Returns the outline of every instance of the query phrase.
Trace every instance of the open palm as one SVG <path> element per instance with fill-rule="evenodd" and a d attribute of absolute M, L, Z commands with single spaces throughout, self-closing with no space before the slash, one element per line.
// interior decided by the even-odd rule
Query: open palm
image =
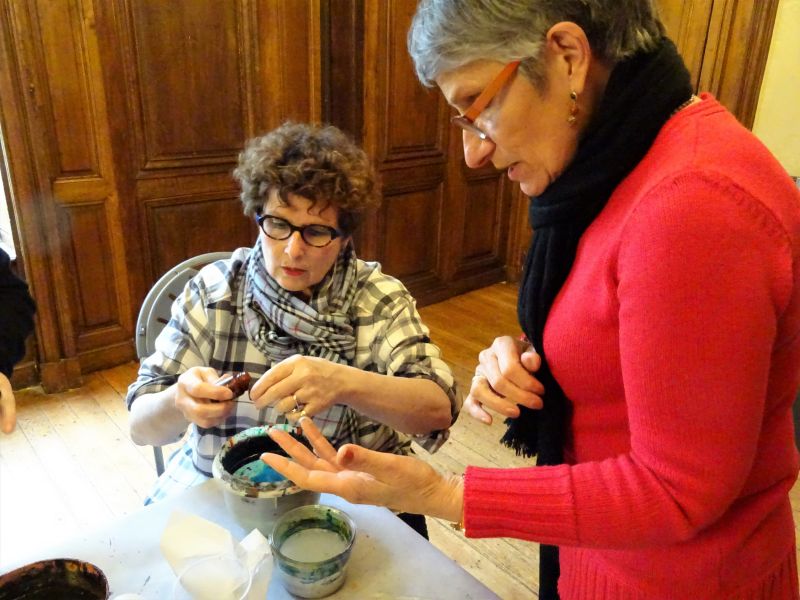
<path fill-rule="evenodd" d="M 400 511 L 451 518 L 450 502 L 454 486 L 460 487 L 460 478 L 445 477 L 427 464 L 415 458 L 374 451 L 350 444 L 344 445 L 337 451 L 324 437 L 310 419 L 304 418 L 300 423 L 304 434 L 313 448 L 313 452 L 285 432 L 271 429 L 270 435 L 287 453 L 293 460 L 271 453 L 262 455 L 263 461 L 301 487 L 319 492 L 335 494 L 353 503 L 381 505 Z"/>

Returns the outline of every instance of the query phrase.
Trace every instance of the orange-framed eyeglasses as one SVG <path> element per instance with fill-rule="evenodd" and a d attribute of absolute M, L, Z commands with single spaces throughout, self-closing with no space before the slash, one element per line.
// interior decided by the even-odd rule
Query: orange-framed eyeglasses
<path fill-rule="evenodd" d="M 454 116 L 451 120 L 452 124 L 477 136 L 482 140 L 488 139 L 488 135 L 473 123 L 504 86 L 514 72 L 515 72 L 521 61 L 517 60 L 507 64 L 503 69 L 481 93 L 465 112 L 461 115 Z"/>

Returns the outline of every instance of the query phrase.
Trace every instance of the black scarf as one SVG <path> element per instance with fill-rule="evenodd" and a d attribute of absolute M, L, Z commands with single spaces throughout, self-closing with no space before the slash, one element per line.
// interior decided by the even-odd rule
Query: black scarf
<path fill-rule="evenodd" d="M 563 462 L 563 450 L 571 409 L 569 401 L 550 371 L 544 350 L 543 331 L 553 302 L 571 270 L 581 236 L 605 206 L 613 191 L 644 157 L 662 126 L 679 106 L 692 96 L 690 76 L 673 43 L 665 37 L 653 52 L 639 54 L 616 65 L 611 74 L 602 100 L 579 144 L 576 155 L 567 169 L 538 197 L 530 199 L 529 216 L 534 235 L 527 255 L 518 301 L 518 317 L 523 331 L 542 358 L 542 365 L 536 375 L 546 389 L 542 410 L 532 410 L 522 407 L 520 417 L 506 420 L 508 428 L 501 441 L 525 456 L 537 455 L 537 465 L 555 465 Z M 540 600 L 558 598 L 557 585 L 559 570 L 557 547 L 542 545 L 540 556 Z"/>

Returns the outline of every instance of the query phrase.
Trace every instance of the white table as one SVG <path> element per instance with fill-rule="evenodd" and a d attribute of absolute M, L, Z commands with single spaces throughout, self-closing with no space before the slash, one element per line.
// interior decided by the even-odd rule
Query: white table
<path fill-rule="evenodd" d="M 357 537 L 348 567 L 347 579 L 343 587 L 329 598 L 385 600 L 401 598 L 405 600 L 491 599 L 499 598 L 471 575 L 386 509 L 372 506 L 350 504 L 339 497 L 323 494 L 320 502 L 338 507 L 351 516 L 357 525 Z M 0 565 L 0 574 L 40 559 L 67 557 L 88 561 L 100 567 L 108 578 L 112 596 L 121 593 L 137 593 L 149 600 L 169 600 L 175 577 L 159 548 L 160 538 L 170 515 L 176 510 L 191 513 L 225 527 L 238 542 L 248 533 L 232 519 L 226 509 L 221 489 L 217 481 L 211 480 L 173 498 L 151 505 L 108 526 L 76 537 L 33 556 L 21 557 L 11 563 Z M 254 580 L 249 599 L 260 600 L 266 598 L 279 600 L 293 598 L 274 577 L 270 582 L 265 570 Z"/>

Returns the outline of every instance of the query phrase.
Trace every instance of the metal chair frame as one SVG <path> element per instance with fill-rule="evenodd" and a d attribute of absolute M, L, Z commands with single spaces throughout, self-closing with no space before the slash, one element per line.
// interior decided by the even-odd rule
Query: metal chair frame
<path fill-rule="evenodd" d="M 170 319 L 172 304 L 191 278 L 195 276 L 202 267 L 213 262 L 230 258 L 231 252 L 212 252 L 190 258 L 173 267 L 159 278 L 147 294 L 140 309 L 137 321 L 135 339 L 137 355 L 140 361 L 151 355 L 155 350 L 155 340 Z M 165 469 L 162 447 L 153 445 L 154 458 L 157 474 L 161 475 Z"/>

